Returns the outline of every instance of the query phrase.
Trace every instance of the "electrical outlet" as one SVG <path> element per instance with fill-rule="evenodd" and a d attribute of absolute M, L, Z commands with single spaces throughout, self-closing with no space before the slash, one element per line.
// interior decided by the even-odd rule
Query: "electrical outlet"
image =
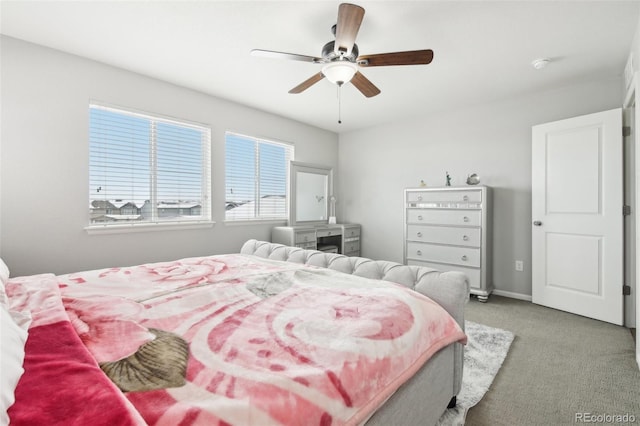
<path fill-rule="evenodd" d="M 523 261 L 519 260 L 516 260 L 515 263 L 515 270 L 521 272 L 523 271 Z"/>

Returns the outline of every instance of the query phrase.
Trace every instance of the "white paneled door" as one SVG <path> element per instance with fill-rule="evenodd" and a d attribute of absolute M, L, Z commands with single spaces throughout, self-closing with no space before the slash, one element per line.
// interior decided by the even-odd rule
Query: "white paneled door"
<path fill-rule="evenodd" d="M 534 303 L 600 320 L 623 325 L 623 174 L 622 109 L 608 111 L 534 126 L 532 132 L 532 297 Z"/>

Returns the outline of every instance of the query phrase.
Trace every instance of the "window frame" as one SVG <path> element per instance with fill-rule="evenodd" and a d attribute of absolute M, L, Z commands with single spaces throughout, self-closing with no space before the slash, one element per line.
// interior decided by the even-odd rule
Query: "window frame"
<path fill-rule="evenodd" d="M 113 223 L 91 223 L 90 208 L 88 212 L 88 224 L 84 229 L 89 234 L 143 232 L 157 230 L 181 230 L 199 228 L 208 228 L 214 225 L 212 206 L 212 150 L 211 129 L 209 125 L 192 121 L 125 107 L 117 106 L 98 101 L 90 100 L 88 111 L 87 125 L 89 160 L 91 162 L 91 110 L 96 109 L 109 111 L 119 114 L 140 118 L 148 121 L 151 129 L 148 142 L 150 151 L 154 153 L 150 161 L 149 177 L 150 181 L 150 203 L 155 203 L 151 219 L 139 222 Z M 157 168 L 157 135 L 155 129 L 159 122 L 160 123 L 193 129 L 201 133 L 202 141 L 200 162 L 201 166 L 199 170 L 202 176 L 200 181 L 201 205 L 201 215 L 193 219 L 183 218 L 176 219 L 158 218 L 158 188 L 157 183 L 159 174 Z M 91 165 L 89 164 L 88 189 L 91 194 Z M 89 194 L 88 204 L 91 205 L 92 199 Z"/>
<path fill-rule="evenodd" d="M 239 225 L 251 223 L 287 223 L 289 219 L 290 179 L 291 163 L 295 158 L 295 144 L 290 142 L 283 141 L 275 139 L 248 135 L 236 131 L 226 130 L 224 138 L 225 153 L 224 160 L 224 201 L 225 205 L 224 220 L 225 225 Z M 229 218 L 227 215 L 226 205 L 227 201 L 227 173 L 228 169 L 227 158 L 227 139 L 229 135 L 253 141 L 256 154 L 254 162 L 254 172 L 253 177 L 255 184 L 255 192 L 253 201 L 256 205 L 255 209 L 259 210 L 260 206 L 258 195 L 261 194 L 258 181 L 260 172 L 256 173 L 260 166 L 260 161 L 259 148 L 261 144 L 281 146 L 289 150 L 285 157 L 285 183 L 284 214 L 281 216 L 255 216 L 248 218 Z"/>

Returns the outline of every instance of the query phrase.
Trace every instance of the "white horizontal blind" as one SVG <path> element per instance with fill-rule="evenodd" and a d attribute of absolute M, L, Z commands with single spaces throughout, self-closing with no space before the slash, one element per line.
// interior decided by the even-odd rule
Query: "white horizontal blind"
<path fill-rule="evenodd" d="M 289 170 L 289 163 L 293 159 L 294 149 L 292 145 L 226 132 L 225 187 L 226 220 L 283 219 L 288 218 L 288 207 L 287 194 Z"/>
<path fill-rule="evenodd" d="M 147 223 L 211 221 L 210 198 L 210 129 L 198 125 L 92 104 L 90 110 L 90 181 L 89 185 L 90 205 L 90 225 L 149 224 Z"/>

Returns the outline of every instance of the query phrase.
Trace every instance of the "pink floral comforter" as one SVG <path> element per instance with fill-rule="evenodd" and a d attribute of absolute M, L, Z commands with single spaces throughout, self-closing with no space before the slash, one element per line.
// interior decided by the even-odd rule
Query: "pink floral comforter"
<path fill-rule="evenodd" d="M 45 324 L 59 323 L 74 330 L 84 347 L 115 385 L 123 391 L 114 396 L 129 424 L 144 422 L 155 425 L 355 425 L 367 419 L 391 394 L 443 346 L 467 339 L 453 318 L 432 300 L 399 285 L 342 274 L 334 271 L 242 255 L 223 255 L 128 267 L 91 271 L 55 277 L 58 289 L 50 286 L 51 276 L 12 280 L 7 288 L 14 302 L 38 316 L 52 317 Z M 52 302 L 53 312 L 29 295 L 46 280 Z M 82 416 L 83 404 L 73 408 L 73 416 Z M 98 424 L 89 418 L 78 424 Z M 55 309 L 57 302 L 64 308 L 65 313 Z M 128 413 L 131 404 L 138 412 Z M 73 392 L 84 393 L 81 385 Z"/>

